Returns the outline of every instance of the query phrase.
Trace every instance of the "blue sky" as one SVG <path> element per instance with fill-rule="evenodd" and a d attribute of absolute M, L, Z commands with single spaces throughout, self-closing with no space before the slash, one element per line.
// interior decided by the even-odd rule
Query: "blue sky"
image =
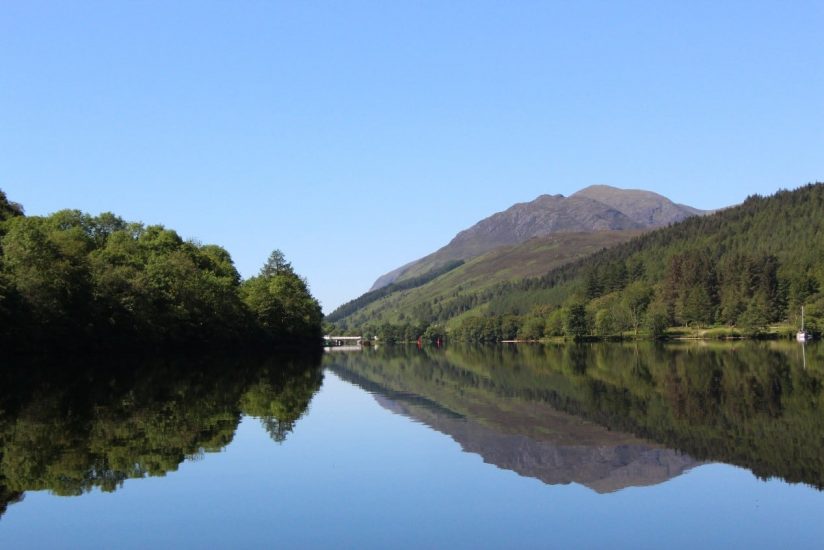
<path fill-rule="evenodd" d="M 497 211 L 544 193 L 569 194 L 592 183 L 648 189 L 697 207 L 714 208 L 824 178 L 824 2 L 442 2 L 40 2 L 6 1 L 0 5 L 0 188 L 34 215 L 69 207 L 91 212 L 112 211 L 130 220 L 165 224 L 185 236 L 227 247 L 244 277 L 254 274 L 273 248 L 282 248 L 327 310 L 367 290 L 378 275 L 439 248 L 460 230 Z"/>

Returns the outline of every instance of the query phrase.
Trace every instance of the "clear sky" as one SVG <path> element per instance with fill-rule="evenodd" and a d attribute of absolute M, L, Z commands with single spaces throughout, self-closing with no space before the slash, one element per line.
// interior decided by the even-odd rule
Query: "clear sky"
<path fill-rule="evenodd" d="M 116 212 L 127 219 L 167 225 L 185 236 L 227 247 L 244 277 L 253 275 L 273 248 L 282 248 L 328 311 L 367 290 L 377 276 L 443 246 L 458 231 L 491 214 L 544 193 L 569 194 L 592 183 L 649 189 L 695 207 L 714 208 L 739 202 L 752 193 L 766 194 L 824 178 L 824 1 L 593 2 L 503 1 L 169 2 L 48 2 L 6 0 L 0 4 L 0 187 L 31 214 L 46 214 L 62 208 Z"/>

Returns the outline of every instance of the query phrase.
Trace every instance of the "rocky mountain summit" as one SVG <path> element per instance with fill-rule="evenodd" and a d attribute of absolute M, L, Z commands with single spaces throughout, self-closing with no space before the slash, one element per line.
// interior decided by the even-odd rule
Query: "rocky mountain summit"
<path fill-rule="evenodd" d="M 370 290 L 375 290 L 399 280 L 421 275 L 450 261 L 470 259 L 501 246 L 519 244 L 531 238 L 560 233 L 574 233 L 656 228 L 680 221 L 690 216 L 706 214 L 706 211 L 675 203 L 663 196 L 649 191 L 617 188 L 604 185 L 594 185 L 581 190 L 568 197 L 561 195 L 542 195 L 530 202 L 516 204 L 503 211 L 492 215 L 456 235 L 448 244 L 432 254 L 396 269 L 378 278 Z"/>

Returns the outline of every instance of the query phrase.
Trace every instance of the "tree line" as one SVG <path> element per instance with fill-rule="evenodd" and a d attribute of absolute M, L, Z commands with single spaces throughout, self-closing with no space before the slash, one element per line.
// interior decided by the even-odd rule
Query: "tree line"
<path fill-rule="evenodd" d="M 198 346 L 257 345 L 302 345 L 320 342 L 322 315 L 320 305 L 280 251 L 274 251 L 257 276 L 242 281 L 227 250 L 215 245 L 206 245 L 181 238 L 175 231 L 162 226 L 128 222 L 110 212 L 94 216 L 75 210 L 63 210 L 47 216 L 26 216 L 21 206 L 12 202 L 0 190 L 0 341 L 5 349 L 92 349 L 132 346 L 163 348 Z"/>

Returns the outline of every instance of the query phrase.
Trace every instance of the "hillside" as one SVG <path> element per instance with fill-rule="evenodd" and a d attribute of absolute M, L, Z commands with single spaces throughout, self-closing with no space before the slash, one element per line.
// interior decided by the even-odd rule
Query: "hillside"
<path fill-rule="evenodd" d="M 420 310 L 426 304 L 435 304 L 472 294 L 505 282 L 515 282 L 525 278 L 543 275 L 552 269 L 610 246 L 621 243 L 641 234 L 641 229 L 621 231 L 608 231 L 584 233 L 564 233 L 534 238 L 517 245 L 502 246 L 449 269 L 430 271 L 435 277 L 418 277 L 397 282 L 370 292 L 353 301 L 343 305 L 327 316 L 327 321 L 336 323 L 341 329 L 362 325 L 366 323 L 387 322 L 398 323 L 428 315 Z M 445 264 L 443 268 L 449 268 L 451 264 Z"/>
<path fill-rule="evenodd" d="M 493 340 L 550 335 L 610 337 L 629 331 L 661 336 L 668 327 L 725 327 L 743 334 L 761 333 L 776 322 L 796 326 L 801 305 L 807 305 L 807 327 L 820 332 L 824 315 L 824 186 L 819 183 L 765 197 L 752 196 L 741 205 L 709 216 L 691 218 L 672 226 L 651 232 L 625 243 L 560 267 L 539 278 L 525 279 L 516 284 L 502 285 L 442 307 L 452 312 L 464 312 L 461 321 L 450 326 L 452 337 L 470 340 Z"/>
<path fill-rule="evenodd" d="M 390 297 L 351 317 L 347 326 L 381 334 L 389 339 L 448 333 L 451 338 L 482 341 L 562 335 L 572 337 L 596 336 L 609 337 L 627 333 L 661 335 L 669 327 L 721 327 L 744 334 L 760 333 L 779 322 L 789 329 L 797 325 L 800 306 L 806 304 L 808 328 L 819 331 L 824 325 L 824 186 L 819 183 L 765 197 L 752 196 L 741 205 L 706 216 L 689 218 L 677 224 L 646 233 L 621 244 L 561 262 L 541 277 L 528 277 L 483 286 L 447 284 L 450 280 L 437 278 L 416 291 Z M 475 263 L 469 260 L 461 269 L 467 272 Z M 439 287 L 430 297 L 423 290 Z M 491 261 L 483 256 L 477 262 Z M 446 275 L 456 277 L 459 271 Z"/>
<path fill-rule="evenodd" d="M 532 238 L 561 233 L 592 232 L 649 228 L 661 227 L 704 212 L 694 208 L 674 203 L 665 197 L 649 191 L 620 189 L 603 185 L 598 185 L 585 188 L 568 197 L 561 195 L 543 195 L 530 202 L 516 204 L 481 221 L 456 235 L 448 244 L 432 254 L 396 269 L 378 278 L 370 290 L 375 290 L 397 281 L 422 275 L 451 261 L 470 259 L 501 246 L 520 244 Z"/>

